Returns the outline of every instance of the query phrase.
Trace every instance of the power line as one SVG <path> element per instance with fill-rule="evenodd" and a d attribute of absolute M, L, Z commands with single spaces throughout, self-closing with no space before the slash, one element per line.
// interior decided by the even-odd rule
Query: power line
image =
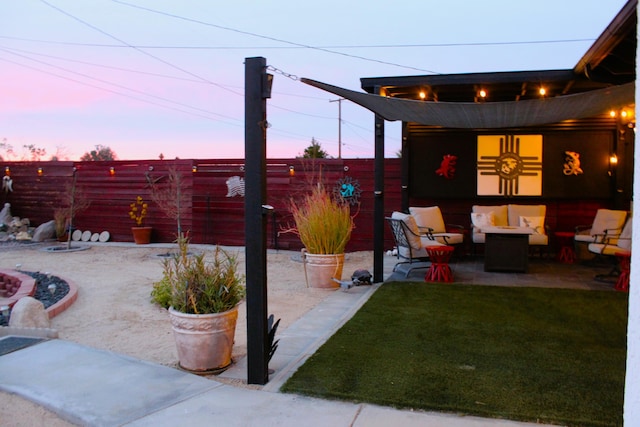
<path fill-rule="evenodd" d="M 429 43 L 386 44 L 380 45 L 320 45 L 314 47 L 320 49 L 383 49 L 445 47 L 462 47 L 485 46 L 551 44 L 563 44 L 593 42 L 595 38 L 581 38 L 577 39 L 528 40 L 514 41 L 461 42 Z M 173 49 L 180 50 L 256 50 L 254 49 L 277 50 L 310 49 L 310 47 L 304 45 L 294 46 L 222 46 L 168 45 L 140 45 L 132 44 L 124 46 L 120 44 L 90 43 L 84 42 L 59 41 L 25 38 L 12 36 L 0 35 L 0 38 L 21 41 L 48 44 L 88 47 L 121 48 L 158 49 L 169 50 Z"/>
<path fill-rule="evenodd" d="M 62 14 L 81 23 L 86 26 L 131 48 L 146 56 L 150 57 L 160 62 L 184 73 L 225 90 L 240 96 L 245 96 L 242 94 L 227 88 L 189 71 L 165 60 L 141 49 L 136 47 L 117 37 L 71 14 L 56 6 L 49 3 L 45 0 L 40 0 L 41 2 Z"/>
<path fill-rule="evenodd" d="M 113 2 L 134 8 L 186 21 L 241 34 L 278 42 L 303 48 L 311 49 L 342 56 L 388 65 L 436 74 L 439 74 L 430 70 L 379 60 L 364 57 L 356 55 L 349 54 L 328 49 L 304 44 L 246 31 L 233 28 L 210 23 L 162 11 L 128 3 L 120 0 L 112 0 Z"/>
<path fill-rule="evenodd" d="M 46 74 L 87 86 L 148 103 L 159 106 L 213 120 L 224 122 L 230 124 L 235 124 L 207 116 L 203 114 L 193 113 L 177 108 L 154 102 L 149 100 L 96 85 L 41 69 L 4 58 L 0 58 L 0 60 L 37 71 Z M 121 85 L 76 72 L 41 61 L 11 52 L 7 53 L 17 56 L 58 69 L 62 71 L 74 74 L 106 84 L 118 87 L 122 89 L 126 90 L 173 104 L 185 107 L 208 114 L 215 115 L 232 120 L 239 120 L 234 118 L 196 107 L 191 106 L 168 99 L 150 94 Z"/>

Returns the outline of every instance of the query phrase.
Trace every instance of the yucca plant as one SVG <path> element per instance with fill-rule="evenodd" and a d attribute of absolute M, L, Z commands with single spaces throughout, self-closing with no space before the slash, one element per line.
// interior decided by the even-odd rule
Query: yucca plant
<path fill-rule="evenodd" d="M 335 199 L 321 184 L 312 187 L 312 191 L 300 200 L 291 200 L 291 209 L 295 224 L 295 230 L 309 254 L 339 254 L 344 253 L 346 245 L 349 241 L 354 224 L 348 204 Z"/>
<path fill-rule="evenodd" d="M 232 309 L 245 297 L 245 288 L 242 283 L 243 279 L 238 270 L 238 259 L 216 245 L 211 261 L 205 260 L 205 254 L 192 255 L 189 251 L 189 238 L 183 235 L 177 239 L 179 250 L 172 258 L 164 260 L 164 270 L 162 279 L 154 284 L 152 295 L 153 301 L 166 308 L 170 306 L 177 311 L 189 314 L 202 314 L 219 313 Z"/>

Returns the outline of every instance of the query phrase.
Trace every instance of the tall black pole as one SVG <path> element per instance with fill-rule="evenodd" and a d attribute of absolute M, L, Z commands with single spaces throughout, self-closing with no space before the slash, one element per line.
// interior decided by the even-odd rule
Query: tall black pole
<path fill-rule="evenodd" d="M 375 140 L 374 181 L 374 268 L 373 280 L 376 284 L 384 280 L 383 274 L 384 272 L 384 229 L 385 225 L 384 212 L 384 119 L 377 115 L 375 117 Z"/>
<path fill-rule="evenodd" d="M 247 306 L 247 344 L 248 384 L 262 384 L 268 383 L 268 343 L 267 304 L 266 218 L 263 212 L 266 196 L 266 99 L 263 87 L 266 80 L 266 59 L 261 57 L 245 58 L 245 233 Z"/>

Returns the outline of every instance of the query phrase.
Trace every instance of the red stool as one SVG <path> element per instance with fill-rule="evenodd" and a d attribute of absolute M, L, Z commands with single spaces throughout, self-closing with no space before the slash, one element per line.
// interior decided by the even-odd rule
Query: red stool
<path fill-rule="evenodd" d="M 615 290 L 627 292 L 629 291 L 630 271 L 630 264 L 631 252 L 617 252 L 616 256 L 618 259 L 620 270 L 620 274 L 614 288 Z"/>
<path fill-rule="evenodd" d="M 455 249 L 453 246 L 426 246 L 425 248 L 429 256 L 431 263 L 431 265 L 425 275 L 425 281 L 430 282 L 453 282 L 453 274 L 448 263 Z"/>
<path fill-rule="evenodd" d="M 576 259 L 576 255 L 573 248 L 573 240 L 576 233 L 570 232 L 563 232 L 559 231 L 554 233 L 558 241 L 558 245 L 560 246 L 560 250 L 557 257 L 557 261 L 563 263 L 574 263 Z"/>

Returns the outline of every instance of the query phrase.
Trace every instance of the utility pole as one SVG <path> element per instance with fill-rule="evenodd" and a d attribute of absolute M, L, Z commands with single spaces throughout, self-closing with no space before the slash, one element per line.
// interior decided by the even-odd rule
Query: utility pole
<path fill-rule="evenodd" d="M 338 150 L 338 157 L 340 160 L 341 156 L 341 149 L 342 145 L 341 136 L 341 103 L 346 99 L 342 98 L 340 98 L 335 100 L 331 100 L 328 102 L 338 102 L 339 110 L 339 116 L 338 137 L 339 145 Z"/>

